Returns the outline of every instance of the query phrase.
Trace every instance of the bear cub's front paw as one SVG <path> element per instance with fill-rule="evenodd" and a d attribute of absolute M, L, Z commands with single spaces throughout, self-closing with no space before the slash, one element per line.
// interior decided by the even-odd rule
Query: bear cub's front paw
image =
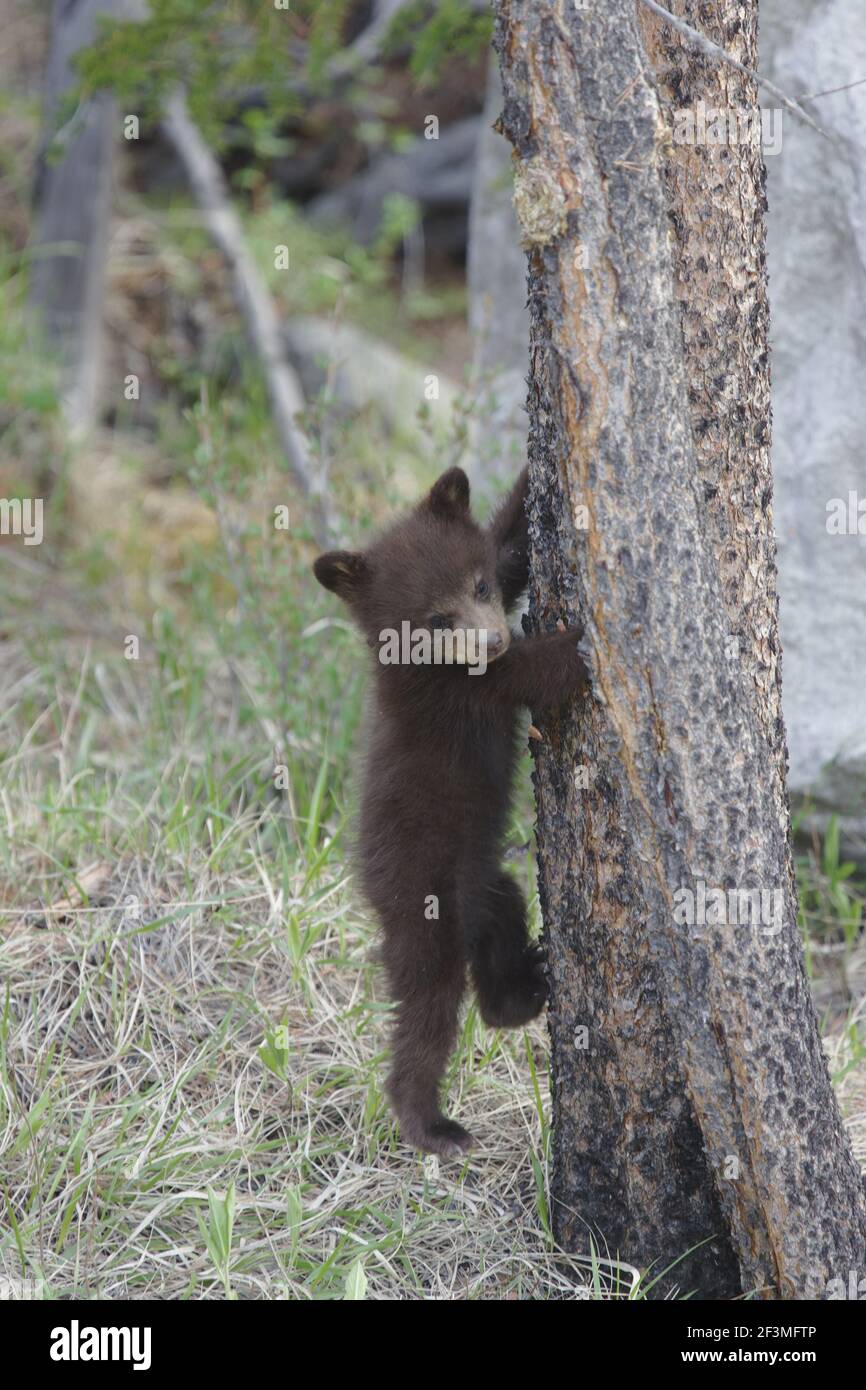
<path fill-rule="evenodd" d="M 488 990 L 486 997 L 479 1000 L 482 1017 L 489 1026 L 500 1028 L 510 1028 L 522 1026 L 534 1019 L 542 1010 L 547 998 L 547 987 L 544 969 L 544 954 L 540 945 L 533 943 L 526 947 L 514 969 L 497 980 L 494 988 Z"/>

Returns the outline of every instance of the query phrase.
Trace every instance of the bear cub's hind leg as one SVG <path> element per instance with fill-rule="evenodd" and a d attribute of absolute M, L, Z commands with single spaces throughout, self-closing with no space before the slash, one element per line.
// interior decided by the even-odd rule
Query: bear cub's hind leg
<path fill-rule="evenodd" d="M 401 935 L 388 940 L 387 923 L 385 957 L 397 1003 L 396 1024 L 392 1041 L 392 1065 L 386 1088 L 404 1141 L 423 1151 L 447 1158 L 460 1157 L 474 1146 L 473 1135 L 441 1112 L 440 1095 L 442 1080 L 456 1040 L 460 1003 L 465 987 L 465 963 L 459 940 L 442 923 L 431 922 L 408 938 Z"/>
<path fill-rule="evenodd" d="M 528 939 L 525 902 L 520 888 L 506 872 L 498 870 L 485 884 L 465 889 L 461 903 L 467 949 L 482 1018 L 489 1026 L 502 1028 L 519 1027 L 529 1022 L 541 1012 L 547 996 L 542 949 Z"/>

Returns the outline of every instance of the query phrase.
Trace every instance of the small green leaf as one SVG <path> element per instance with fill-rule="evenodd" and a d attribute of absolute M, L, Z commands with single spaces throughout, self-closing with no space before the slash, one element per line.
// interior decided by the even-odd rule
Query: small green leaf
<path fill-rule="evenodd" d="M 366 1297 L 367 1281 L 362 1260 L 358 1259 L 353 1264 L 346 1278 L 344 1300 L 359 1300 L 363 1301 Z"/>

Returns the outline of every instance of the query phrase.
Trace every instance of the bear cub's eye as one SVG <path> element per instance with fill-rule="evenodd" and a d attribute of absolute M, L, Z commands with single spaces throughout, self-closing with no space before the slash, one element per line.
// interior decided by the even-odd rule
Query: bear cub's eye
<path fill-rule="evenodd" d="M 476 585 L 476 597 L 483 600 L 489 596 L 490 592 L 490 587 L 488 582 L 484 579 L 480 579 Z"/>

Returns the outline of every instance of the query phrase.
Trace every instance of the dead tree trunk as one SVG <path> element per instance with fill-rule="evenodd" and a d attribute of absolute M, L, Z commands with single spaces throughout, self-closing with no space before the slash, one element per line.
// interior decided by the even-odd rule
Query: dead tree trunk
<path fill-rule="evenodd" d="M 672 106 L 757 107 L 751 80 L 700 57 L 632 0 L 579 9 L 542 0 L 500 0 L 496 38 L 506 95 L 502 123 L 517 160 L 515 201 L 528 253 L 531 323 L 530 442 L 533 623 L 547 629 L 560 615 L 585 624 L 596 697 L 587 710 L 544 721 L 536 766 L 539 873 L 550 960 L 554 1130 L 552 1191 L 557 1238 L 571 1252 L 590 1247 L 662 1276 L 653 1293 L 690 1290 L 711 1299 L 759 1289 L 767 1296 L 822 1297 L 830 1280 L 864 1268 L 866 1201 L 830 1083 L 802 962 L 789 841 L 771 502 L 762 157 L 759 148 L 675 144 Z M 698 29 L 713 15 L 713 37 L 749 65 L 755 62 L 757 3 L 688 1 L 676 8 Z"/>
<path fill-rule="evenodd" d="M 167 99 L 163 127 L 183 165 L 210 232 L 231 267 L 237 300 L 251 343 L 261 363 L 275 427 L 287 464 L 310 506 L 313 529 L 319 541 L 325 545 L 336 527 L 323 469 L 314 466 L 305 434 L 298 420 L 306 408 L 301 383 L 288 358 L 282 337 L 278 311 L 246 245 L 241 222 L 231 203 L 225 180 L 218 162 L 189 115 L 183 92 L 177 91 Z"/>
<path fill-rule="evenodd" d="M 118 135 L 117 107 L 113 97 L 100 91 L 88 97 L 59 132 L 57 125 L 63 102 L 77 82 L 74 66 L 75 57 L 94 40 L 100 17 L 123 18 L 129 8 L 125 0 L 74 0 L 70 5 L 54 1 L 45 85 L 44 129 L 34 194 L 35 208 L 30 302 L 42 318 L 46 334 L 63 370 L 63 401 L 67 421 L 75 434 L 84 434 L 96 418 L 101 352 L 101 324 L 110 211 L 113 151 Z"/>

